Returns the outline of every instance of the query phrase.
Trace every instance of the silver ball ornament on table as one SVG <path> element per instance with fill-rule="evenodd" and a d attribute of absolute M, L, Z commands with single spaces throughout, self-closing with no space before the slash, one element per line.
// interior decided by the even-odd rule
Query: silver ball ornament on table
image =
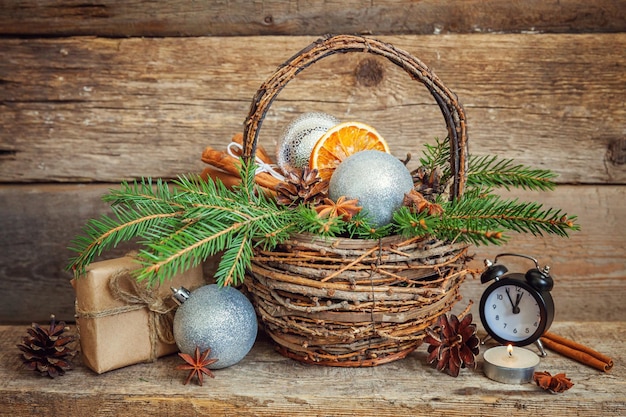
<path fill-rule="evenodd" d="M 321 112 L 307 112 L 293 120 L 284 130 L 278 143 L 277 150 L 277 163 L 284 171 L 291 171 L 295 169 L 301 169 L 308 166 L 311 153 L 315 145 L 324 133 L 332 127 L 338 124 L 340 120 L 329 114 Z"/>
<path fill-rule="evenodd" d="M 193 355 L 197 345 L 201 351 L 211 348 L 209 358 L 219 359 L 208 369 L 221 369 L 235 364 L 245 357 L 251 349 L 256 339 L 258 328 L 256 315 L 253 307 L 249 300 L 240 292 L 236 289 L 231 287 L 223 287 L 213 284 L 201 287 L 190 293 L 183 288 L 174 291 L 174 298 L 181 304 L 176 311 L 173 324 L 174 338 L 179 349 L 183 353 Z"/>
<path fill-rule="evenodd" d="M 390 223 L 393 219 L 393 213 L 402 206 L 405 194 L 413 189 L 413 181 L 410 172 L 402 162 L 390 154 L 375 150 L 359 151 L 347 158 L 338 165 L 330 180 L 329 187 L 329 197 L 336 202 L 340 196 L 345 196 L 350 199 L 357 199 L 364 212 L 374 227 L 380 227 Z"/>

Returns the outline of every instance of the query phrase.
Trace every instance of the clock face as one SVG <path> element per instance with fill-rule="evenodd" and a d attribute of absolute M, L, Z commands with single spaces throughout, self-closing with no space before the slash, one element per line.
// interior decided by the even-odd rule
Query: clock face
<path fill-rule="evenodd" d="M 542 321 L 541 307 L 538 301 L 530 291 L 517 284 L 498 285 L 481 300 L 481 313 L 484 324 L 493 336 L 501 342 L 507 342 L 518 343 L 527 341 L 531 343 L 539 337 L 543 332 L 545 325 Z"/>

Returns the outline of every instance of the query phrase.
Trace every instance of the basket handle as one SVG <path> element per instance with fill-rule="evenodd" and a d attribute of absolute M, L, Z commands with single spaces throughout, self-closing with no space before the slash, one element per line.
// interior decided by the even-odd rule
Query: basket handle
<path fill-rule="evenodd" d="M 305 68 L 325 57 L 336 53 L 365 52 L 382 56 L 403 69 L 413 78 L 423 83 L 435 99 L 443 115 L 448 132 L 451 151 L 450 161 L 453 183 L 450 191 L 453 198 L 461 197 L 465 185 L 468 157 L 466 118 L 465 113 L 455 94 L 445 87 L 436 75 L 423 63 L 408 53 L 383 42 L 374 39 L 350 35 L 329 35 L 319 39 L 300 51 L 276 69 L 274 74 L 261 85 L 255 95 L 248 115 L 244 123 L 243 156 L 246 161 L 255 156 L 260 127 L 272 102 L 289 81 Z"/>

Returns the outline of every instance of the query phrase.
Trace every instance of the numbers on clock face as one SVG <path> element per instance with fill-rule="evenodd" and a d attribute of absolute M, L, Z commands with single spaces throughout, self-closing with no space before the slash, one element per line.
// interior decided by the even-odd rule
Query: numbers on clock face
<path fill-rule="evenodd" d="M 504 285 L 495 289 L 487 296 L 484 306 L 484 313 L 486 324 L 498 335 L 503 339 L 513 342 L 518 342 L 527 339 L 536 333 L 541 323 L 541 311 L 537 300 L 525 289 L 515 285 Z"/>

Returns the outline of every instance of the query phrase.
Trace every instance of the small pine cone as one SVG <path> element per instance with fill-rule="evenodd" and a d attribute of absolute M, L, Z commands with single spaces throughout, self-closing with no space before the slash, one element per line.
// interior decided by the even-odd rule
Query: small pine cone
<path fill-rule="evenodd" d="M 453 377 L 457 377 L 461 368 L 476 366 L 475 357 L 479 352 L 479 340 L 476 334 L 476 325 L 472 323 L 472 314 L 467 314 L 460 322 L 456 315 L 451 314 L 449 319 L 445 314 L 439 317 L 437 325 L 434 329 L 428 329 L 424 342 L 429 343 L 428 351 L 429 355 L 427 359 L 428 363 L 436 363 L 436 369 L 439 371 L 444 371 Z"/>
<path fill-rule="evenodd" d="M 33 323 L 31 328 L 27 329 L 28 336 L 23 337 L 22 343 L 16 346 L 23 352 L 19 355 L 28 369 L 38 372 L 43 376 L 48 376 L 52 378 L 64 375 L 66 371 L 72 369 L 68 359 L 72 358 L 77 353 L 69 344 L 75 340 L 75 335 L 63 335 L 66 325 L 63 321 L 57 323 L 53 315 L 48 329 L 40 327 L 37 323 Z"/>
<path fill-rule="evenodd" d="M 440 169 L 436 168 L 429 172 L 425 167 L 421 167 L 412 173 L 415 186 L 415 190 L 422 194 L 427 201 L 434 202 L 437 196 L 443 193 L 446 185 L 441 183 L 441 173 Z"/>
<path fill-rule="evenodd" d="M 288 207 L 294 208 L 301 204 L 310 204 L 315 206 L 321 202 L 327 197 L 328 187 L 328 181 L 321 179 L 318 175 L 318 170 L 306 168 L 302 170 L 288 171 L 285 176 L 285 181 L 279 183 L 276 187 L 277 196 L 276 197 L 278 203 Z"/>

